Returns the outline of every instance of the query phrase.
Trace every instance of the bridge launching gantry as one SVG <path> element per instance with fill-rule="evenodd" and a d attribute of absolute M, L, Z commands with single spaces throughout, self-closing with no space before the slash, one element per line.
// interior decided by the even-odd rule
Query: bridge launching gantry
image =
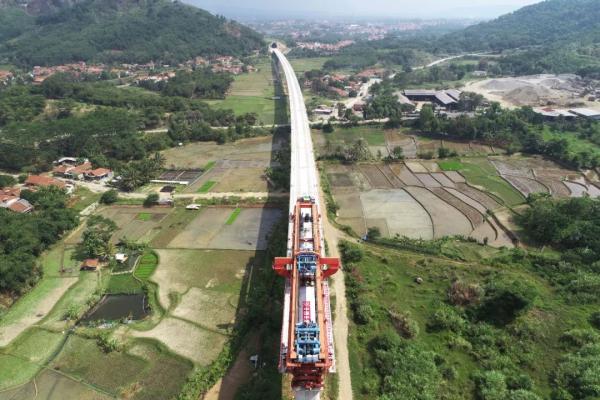
<path fill-rule="evenodd" d="M 296 400 L 318 400 L 323 387 L 325 374 L 335 372 L 335 356 L 328 280 L 340 267 L 339 259 L 326 257 L 325 253 L 320 200 L 319 182 L 308 119 L 301 89 L 296 76 L 291 65 L 281 51 L 276 48 L 271 48 L 272 53 L 277 57 L 286 77 L 291 117 L 291 160 L 289 218 L 287 252 L 287 256 L 274 259 L 273 270 L 286 279 L 285 284 L 279 366 L 280 372 L 292 374 L 292 385 Z"/>

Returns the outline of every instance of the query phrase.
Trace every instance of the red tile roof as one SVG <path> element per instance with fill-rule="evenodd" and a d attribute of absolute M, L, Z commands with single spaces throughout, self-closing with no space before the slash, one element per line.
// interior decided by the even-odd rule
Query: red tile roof
<path fill-rule="evenodd" d="M 97 177 L 99 177 L 110 174 L 112 172 L 110 169 L 102 168 L 98 168 L 93 170 L 87 171 L 84 173 L 88 176 Z"/>
<path fill-rule="evenodd" d="M 35 175 L 30 175 L 25 182 L 25 185 L 30 186 L 39 186 L 43 187 L 52 186 L 56 186 L 60 188 L 65 188 L 66 184 L 61 181 L 47 176 Z"/>
<path fill-rule="evenodd" d="M 30 211 L 34 208 L 33 207 L 29 202 L 23 199 L 21 199 L 9 205 L 8 209 L 9 209 L 14 212 L 21 213 L 25 213 Z"/>

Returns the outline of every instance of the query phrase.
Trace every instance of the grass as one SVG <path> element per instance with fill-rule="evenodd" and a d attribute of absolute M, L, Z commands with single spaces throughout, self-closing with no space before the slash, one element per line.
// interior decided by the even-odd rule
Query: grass
<path fill-rule="evenodd" d="M 177 207 L 160 223 L 160 230 L 156 235 L 151 242 L 151 245 L 155 248 L 163 248 L 167 247 L 171 240 L 185 228 L 193 219 L 189 217 L 191 211 L 187 210 L 183 207 Z"/>
<path fill-rule="evenodd" d="M 132 275 L 128 273 L 129 274 L 114 275 L 110 276 L 106 289 L 107 293 L 112 294 L 137 294 L 143 292 L 143 284 Z"/>
<path fill-rule="evenodd" d="M 73 194 L 72 201 L 70 205 L 73 209 L 79 212 L 83 211 L 86 208 L 100 199 L 101 195 L 100 193 L 95 193 L 81 186 L 77 186 L 77 188 Z"/>
<path fill-rule="evenodd" d="M 135 277 L 136 277 L 142 280 L 147 280 L 155 271 L 158 264 L 158 259 L 157 255 L 153 252 L 145 252 L 142 256 L 134 273 Z"/>
<path fill-rule="evenodd" d="M 313 58 L 292 58 L 289 60 L 296 74 L 300 77 L 307 71 L 318 69 L 322 69 L 324 63 L 330 59 L 326 57 L 315 57 Z"/>
<path fill-rule="evenodd" d="M 278 100 L 274 100 L 275 92 L 275 87 L 273 81 L 270 59 L 265 58 L 261 62 L 257 64 L 258 72 L 237 75 L 228 94 L 224 100 L 211 100 L 207 102 L 216 108 L 227 109 L 232 109 L 236 115 L 248 113 L 257 113 L 259 122 L 265 125 L 282 124 L 288 123 L 285 121 L 279 121 L 275 111 L 277 105 L 276 102 L 282 102 L 281 105 L 286 105 L 286 99 L 282 98 Z"/>
<path fill-rule="evenodd" d="M 236 208 L 229 217 L 226 222 L 227 225 L 233 225 L 233 224 L 241 213 L 241 208 Z"/>
<path fill-rule="evenodd" d="M 39 366 L 35 364 L 9 354 L 0 354 L 0 390 L 5 389 L 28 382 L 39 370 Z"/>
<path fill-rule="evenodd" d="M 152 218 L 152 214 L 150 213 L 139 213 L 137 216 L 137 220 L 144 221 L 150 221 Z"/>
<path fill-rule="evenodd" d="M 513 206 L 524 203 L 525 199 L 522 195 L 507 182 L 499 176 L 493 165 L 485 158 L 471 158 L 467 159 L 462 159 L 463 168 L 459 169 L 461 173 L 470 184 L 482 187 L 503 201 L 506 205 Z"/>
<path fill-rule="evenodd" d="M 367 126 L 359 126 L 357 127 L 344 128 L 336 127 L 333 133 L 323 133 L 324 137 L 331 142 L 343 142 L 347 144 L 351 144 L 361 138 L 365 139 L 370 146 L 386 146 L 385 133 L 382 128 Z"/>
<path fill-rule="evenodd" d="M 554 132 L 547 127 L 546 126 L 542 132 L 543 139 L 547 141 L 554 139 L 566 139 L 569 144 L 569 153 L 591 152 L 591 153 L 596 155 L 600 155 L 600 146 L 592 142 L 585 139 L 580 138 L 577 133 L 571 132 Z"/>
<path fill-rule="evenodd" d="M 438 161 L 439 168 L 443 171 L 458 171 L 465 168 L 465 167 L 460 161 L 456 160 L 449 160 L 447 161 Z"/>
<path fill-rule="evenodd" d="M 218 182 L 214 181 L 208 180 L 210 181 L 206 181 L 198 190 L 197 193 L 208 193 L 217 183 Z"/>
<path fill-rule="evenodd" d="M 210 161 L 202 168 L 204 173 L 208 172 L 209 171 L 216 165 L 216 161 Z"/>
<path fill-rule="evenodd" d="M 438 354 L 440 368 L 453 367 L 455 377 L 444 381 L 441 387 L 445 394 L 444 398 L 472 398 L 473 387 L 472 374 L 478 370 L 494 369 L 491 365 L 511 361 L 518 372 L 526 374 L 533 380 L 535 392 L 543 398 L 550 398 L 549 378 L 565 348 L 559 338 L 566 329 L 589 327 L 585 320 L 591 311 L 590 306 L 566 305 L 549 283 L 521 266 L 497 265 L 493 267 L 474 251 L 463 251 L 459 248 L 454 249 L 467 258 L 464 262 L 456 262 L 442 257 L 428 256 L 413 252 L 390 250 L 366 245 L 362 247 L 366 252 L 362 260 L 353 264 L 352 270 L 346 273 L 347 287 L 357 294 L 360 304 L 368 306 L 372 312 L 370 320 L 363 325 L 351 321 L 348 347 L 353 349 L 350 356 L 353 389 L 356 400 L 371 399 L 379 396 L 380 379 L 374 362 L 372 344 L 374 339 L 381 334 L 400 332 L 390 317 L 389 311 L 405 314 L 418 325 L 419 331 L 416 337 L 407 341 L 427 351 L 433 351 Z M 447 291 L 453 281 L 458 280 L 483 285 L 490 280 L 509 279 L 527 283 L 535 287 L 539 294 L 533 308 L 505 327 L 486 325 L 485 344 L 466 334 L 428 330 L 427 325 L 436 310 L 447 301 Z M 516 337 L 526 329 L 535 329 L 539 334 L 528 338 Z M 465 342 L 472 341 L 468 346 L 453 345 L 458 337 Z M 486 248 L 491 256 L 506 254 L 497 250 Z M 421 285 L 415 283 L 416 277 L 424 279 Z M 471 320 L 468 324 L 484 325 Z M 475 355 L 481 355 L 479 363 Z M 486 354 L 492 354 L 491 359 Z"/>

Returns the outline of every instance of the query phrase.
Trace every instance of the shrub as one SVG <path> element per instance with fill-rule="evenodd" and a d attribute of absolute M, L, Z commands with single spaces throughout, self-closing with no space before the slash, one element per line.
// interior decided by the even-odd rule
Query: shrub
<path fill-rule="evenodd" d="M 564 333 L 560 338 L 561 342 L 565 344 L 570 346 L 581 347 L 587 344 L 592 344 L 596 342 L 600 339 L 600 335 L 594 331 L 590 329 L 574 329 Z"/>
<path fill-rule="evenodd" d="M 4 175 L 0 174 L 0 188 L 12 186 L 13 185 L 17 182 L 14 177 L 13 177 L 9 175 Z"/>
<path fill-rule="evenodd" d="M 592 314 L 589 319 L 589 323 L 595 328 L 600 330 L 600 312 L 596 312 Z"/>
<path fill-rule="evenodd" d="M 403 313 L 397 313 L 393 311 L 389 311 L 390 317 L 394 326 L 400 335 L 406 339 L 412 339 L 418 336 L 420 330 L 417 322 L 411 318 L 410 313 L 407 312 Z"/>
<path fill-rule="evenodd" d="M 488 371 L 484 372 L 481 372 L 475 375 L 476 393 L 477 400 L 505 400 L 508 394 L 504 375 L 498 371 Z"/>
<path fill-rule="evenodd" d="M 600 343 L 595 343 L 584 346 L 575 353 L 567 355 L 558 366 L 554 378 L 555 389 L 556 397 L 566 398 L 589 399 L 600 397 Z"/>
<path fill-rule="evenodd" d="M 379 228 L 377 227 L 370 227 L 369 229 L 368 227 L 367 236 L 368 240 L 376 240 L 380 238 L 381 236 L 381 232 Z"/>
<path fill-rule="evenodd" d="M 342 261 L 346 263 L 358 262 L 362 260 L 364 253 L 362 249 L 358 246 L 354 245 L 349 242 L 345 241 L 341 241 L 339 245 Z"/>
<path fill-rule="evenodd" d="M 448 290 L 447 294 L 449 302 L 454 305 L 461 306 L 468 306 L 473 304 L 478 303 L 483 294 L 483 290 L 479 285 L 475 284 L 470 284 L 460 281 L 454 281 L 451 286 Z"/>
<path fill-rule="evenodd" d="M 527 390 L 519 389 L 520 390 L 512 391 L 510 392 L 507 398 L 507 400 L 541 400 L 541 397 L 540 397 L 536 394 L 532 392 Z"/>
<path fill-rule="evenodd" d="M 157 203 L 159 199 L 159 195 L 156 193 L 150 193 L 146 198 L 143 203 L 144 207 L 150 207 L 156 204 L 158 204 Z"/>
<path fill-rule="evenodd" d="M 504 326 L 514 321 L 515 318 L 530 309 L 538 295 L 537 290 L 533 286 L 526 282 L 518 280 L 508 281 L 497 281 L 495 280 L 486 286 L 486 295 L 481 305 L 475 310 L 476 318 L 480 320 L 489 322 L 497 326 Z"/>
<path fill-rule="evenodd" d="M 368 304 L 363 303 L 358 301 L 354 306 L 354 318 L 356 323 L 364 325 L 369 323 L 372 318 L 374 313 L 372 307 Z"/>
<path fill-rule="evenodd" d="M 112 189 L 108 191 L 103 193 L 100 199 L 100 203 L 105 204 L 114 204 L 118 199 L 118 193 L 116 190 Z"/>
<path fill-rule="evenodd" d="M 466 325 L 466 321 L 461 316 L 454 308 L 446 305 L 443 305 L 437 309 L 430 318 L 427 324 L 428 331 L 439 331 L 448 330 L 457 333 L 462 332 Z"/>
<path fill-rule="evenodd" d="M 97 342 L 98 346 L 102 349 L 103 352 L 108 353 L 115 351 L 117 351 L 119 346 L 117 341 L 115 338 L 111 338 L 109 333 L 108 332 L 104 332 L 98 336 Z"/>

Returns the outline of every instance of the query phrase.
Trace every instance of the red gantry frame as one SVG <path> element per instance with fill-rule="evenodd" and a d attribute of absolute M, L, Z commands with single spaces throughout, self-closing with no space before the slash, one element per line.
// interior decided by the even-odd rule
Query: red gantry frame
<path fill-rule="evenodd" d="M 284 319 L 283 321 L 279 370 L 293 375 L 292 386 L 293 390 L 322 390 L 324 375 L 333 370 L 334 358 L 332 326 L 327 279 L 341 268 L 339 258 L 322 257 L 321 216 L 313 198 L 303 197 L 297 201 L 294 212 L 290 216 L 290 221 L 293 226 L 292 248 L 291 257 L 276 257 L 272 269 L 279 275 L 286 278 L 286 298 L 289 293 L 289 301 L 284 302 Z"/>

